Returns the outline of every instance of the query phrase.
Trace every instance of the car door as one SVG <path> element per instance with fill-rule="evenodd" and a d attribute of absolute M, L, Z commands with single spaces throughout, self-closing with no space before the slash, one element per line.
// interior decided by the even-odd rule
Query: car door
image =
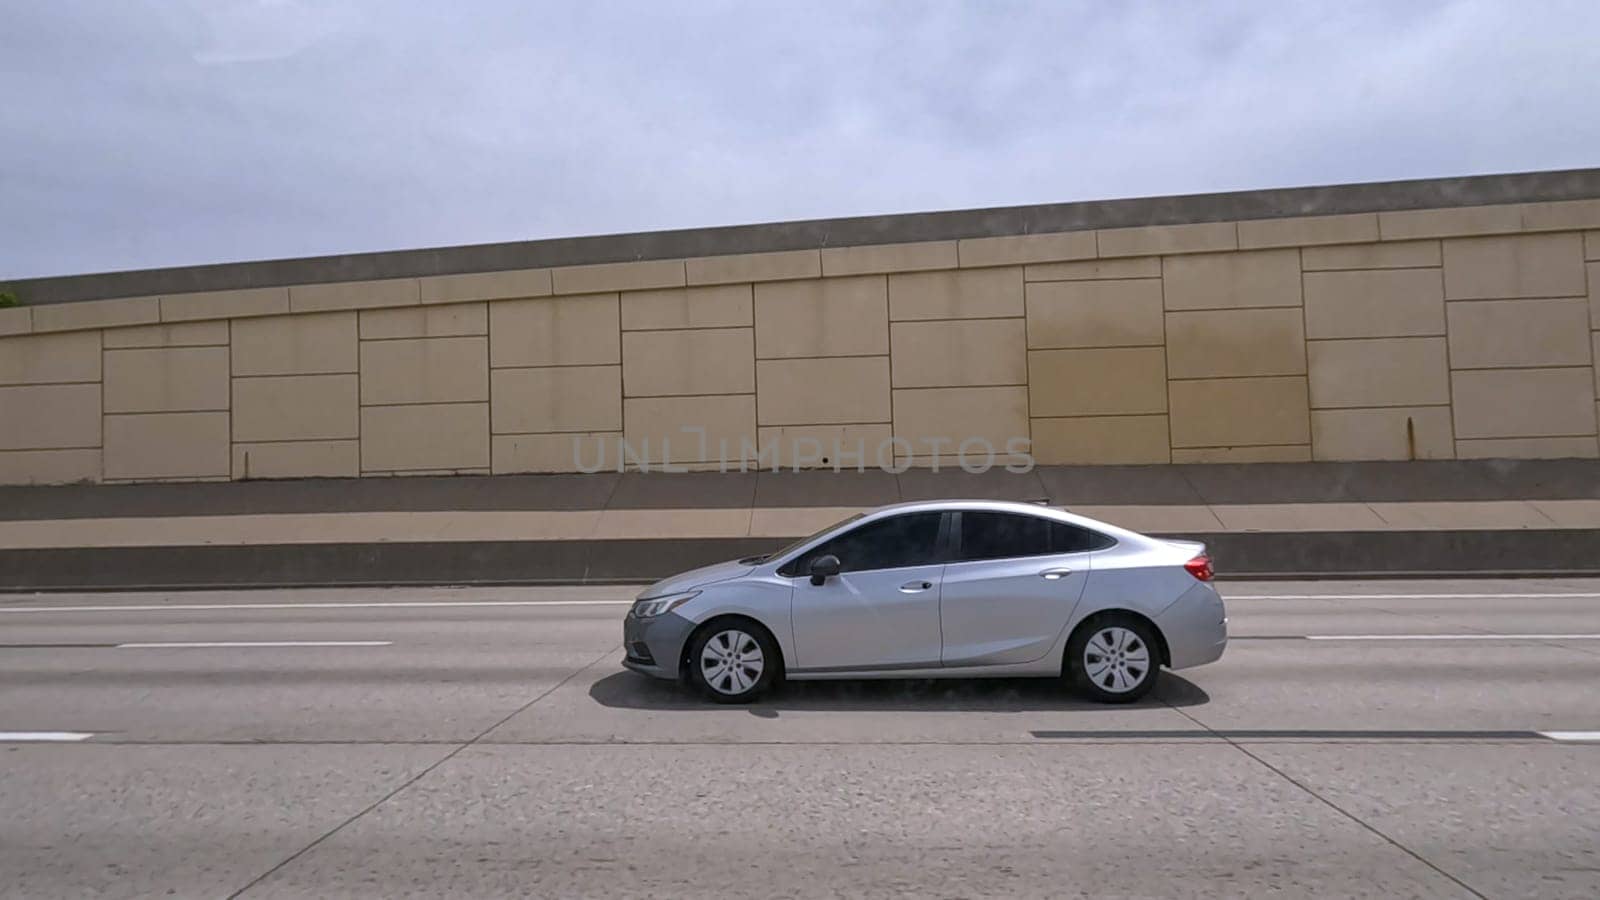
<path fill-rule="evenodd" d="M 1110 539 L 1096 533 L 1041 516 L 995 511 L 961 510 L 951 525 L 951 548 L 941 590 L 942 662 L 944 666 L 979 666 L 1024 663 L 1039 659 L 1052 647 L 1072 613 L 1086 585 L 1093 550 L 1109 545 Z"/>
<path fill-rule="evenodd" d="M 934 511 L 906 513 L 865 523 L 804 554 L 779 570 L 793 581 L 791 611 L 796 657 L 794 670 L 829 670 L 938 667 L 941 645 L 939 596 L 943 564 L 941 549 L 944 513 Z M 841 573 L 813 586 L 809 576 L 810 560 L 830 554 L 840 559 Z"/>

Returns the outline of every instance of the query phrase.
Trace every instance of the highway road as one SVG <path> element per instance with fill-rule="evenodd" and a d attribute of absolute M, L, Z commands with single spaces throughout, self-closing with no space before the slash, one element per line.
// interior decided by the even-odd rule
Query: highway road
<path fill-rule="evenodd" d="M 1283 896 L 1600 897 L 1600 580 L 1257 583 L 1225 584 L 1235 639 L 1221 663 L 1173 675 L 1146 702 L 1124 708 L 1089 705 L 1042 681 L 804 683 L 750 708 L 716 707 L 620 668 L 620 620 L 632 588 L 321 590 L 0 596 L 0 894 L 22 897 L 545 896 Z"/>

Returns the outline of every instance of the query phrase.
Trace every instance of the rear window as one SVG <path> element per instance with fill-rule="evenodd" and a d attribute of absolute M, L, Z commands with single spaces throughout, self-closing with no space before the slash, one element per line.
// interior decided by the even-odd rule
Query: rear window
<path fill-rule="evenodd" d="M 960 542 L 957 558 L 964 561 L 1040 556 L 1090 551 L 1110 546 L 1115 542 L 1106 536 L 1087 529 L 1043 517 L 1009 513 L 974 511 L 963 511 L 961 515 Z"/>

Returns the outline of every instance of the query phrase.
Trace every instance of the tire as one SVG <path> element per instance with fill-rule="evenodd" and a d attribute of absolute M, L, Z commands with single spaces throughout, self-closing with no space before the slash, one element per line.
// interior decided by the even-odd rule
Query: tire
<path fill-rule="evenodd" d="M 1131 615 L 1114 613 L 1095 617 L 1080 626 L 1069 641 L 1067 649 L 1067 668 L 1075 689 L 1096 702 L 1116 704 L 1132 703 L 1143 697 L 1155 686 L 1160 672 L 1161 654 L 1153 627 L 1143 620 Z"/>
<path fill-rule="evenodd" d="M 778 647 L 765 628 L 750 620 L 730 618 L 715 620 L 698 630 L 690 642 L 686 659 L 687 676 L 690 683 L 706 697 L 715 702 L 729 704 L 749 703 L 768 691 L 782 666 Z"/>

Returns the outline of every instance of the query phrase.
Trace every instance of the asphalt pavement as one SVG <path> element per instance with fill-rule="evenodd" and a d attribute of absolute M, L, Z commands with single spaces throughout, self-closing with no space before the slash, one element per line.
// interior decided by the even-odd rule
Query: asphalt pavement
<path fill-rule="evenodd" d="M 632 587 L 391 589 L 0 595 L 0 895 L 24 897 L 573 896 L 1281 896 L 1600 897 L 1600 580 L 1428 581 L 1224 584 L 1235 639 L 1219 664 L 1167 675 L 1153 697 L 1129 708 L 1091 705 L 1042 680 L 799 683 L 752 707 L 719 707 L 620 668 L 620 620 Z"/>

